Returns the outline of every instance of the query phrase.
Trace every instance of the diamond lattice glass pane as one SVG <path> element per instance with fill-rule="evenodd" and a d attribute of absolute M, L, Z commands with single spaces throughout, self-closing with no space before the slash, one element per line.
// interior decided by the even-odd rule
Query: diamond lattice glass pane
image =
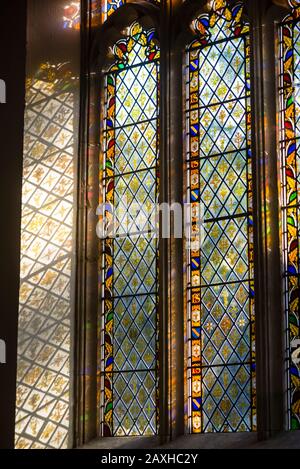
<path fill-rule="evenodd" d="M 238 98 L 245 95 L 245 66 L 243 54 L 243 39 L 239 38 L 228 42 L 218 43 L 200 50 L 199 57 L 199 68 L 200 72 L 199 77 L 199 91 L 200 105 L 205 106 Z"/>
<path fill-rule="evenodd" d="M 115 369 L 119 371 L 138 370 L 151 369 L 155 367 L 156 349 L 156 296 L 148 296 L 126 297 L 115 300 L 114 307 L 115 314 L 114 331 Z"/>
<path fill-rule="evenodd" d="M 125 173 L 153 167 L 156 163 L 157 147 L 157 122 L 156 121 L 147 122 L 122 128 L 116 131 L 115 169 L 115 174 Z"/>
<path fill-rule="evenodd" d="M 248 259 L 248 226 L 247 219 L 243 218 L 236 218 L 238 219 L 222 220 L 215 222 L 205 223 L 203 228 L 202 251 L 202 278 L 203 284 L 225 283 L 238 281 L 247 279 L 249 274 Z"/>
<path fill-rule="evenodd" d="M 118 223 L 117 232 L 119 235 L 141 233 L 155 230 L 156 224 L 156 216 L 157 191 L 156 170 L 150 170 L 146 171 L 142 171 L 125 175 L 115 178 L 115 212 Z"/>
<path fill-rule="evenodd" d="M 205 368 L 203 371 L 203 422 L 205 431 L 210 432 L 226 432 L 247 431 L 251 430 L 251 403 L 250 399 L 251 393 L 251 375 L 249 366 L 229 366 L 227 367 L 219 367 Z"/>
<path fill-rule="evenodd" d="M 204 219 L 211 219 L 246 213 L 248 209 L 248 165 L 246 152 L 241 153 L 231 153 L 219 156 L 204 159 L 200 161 L 200 196 L 203 206 L 203 215 Z"/>
<path fill-rule="evenodd" d="M 239 150 L 246 147 L 246 139 L 245 100 L 231 102 L 225 105 L 213 105 L 200 112 L 200 149 L 201 155 L 206 157 L 213 154 L 218 154 L 226 152 Z"/>
<path fill-rule="evenodd" d="M 239 283 L 237 284 L 221 285 L 202 289 L 202 296 L 203 305 L 202 312 L 202 325 L 203 363 L 205 366 L 231 363 L 248 362 L 250 358 L 250 318 L 249 289 L 248 284 Z"/>
<path fill-rule="evenodd" d="M 127 69 L 119 73 L 117 77 L 116 92 L 116 127 L 135 123 L 148 120 L 157 117 L 157 64 L 147 64 L 142 66 L 138 66 L 131 69 Z"/>
<path fill-rule="evenodd" d="M 130 372 L 126 373 L 119 373 L 115 375 L 113 379 L 114 395 L 114 416 L 113 420 L 114 432 L 115 436 L 129 436 L 152 435 L 156 433 L 156 375 L 152 372 L 145 372 L 133 373 Z"/>
<path fill-rule="evenodd" d="M 114 264 L 115 268 L 114 281 L 114 296 L 118 296 L 142 294 L 152 293 L 156 291 L 156 261 L 157 239 L 145 236 L 141 237 L 137 236 L 121 238 L 115 239 L 114 256 Z"/>

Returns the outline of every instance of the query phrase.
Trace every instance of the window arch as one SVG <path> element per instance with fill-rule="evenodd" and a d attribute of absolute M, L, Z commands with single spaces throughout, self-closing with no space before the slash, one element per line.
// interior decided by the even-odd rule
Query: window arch
<path fill-rule="evenodd" d="M 289 422 L 290 429 L 300 429 L 300 367 L 298 362 L 300 342 L 299 291 L 299 178 L 299 146 L 300 130 L 299 126 L 300 64 L 300 6 L 298 1 L 289 0 L 290 12 L 280 26 L 280 75 L 279 79 L 281 112 L 280 127 L 281 169 L 281 192 L 282 226 L 283 259 L 287 341 L 288 404 Z"/>
<path fill-rule="evenodd" d="M 253 223 L 252 188 L 250 51 L 249 24 L 244 14 L 243 2 L 215 1 L 210 3 L 210 11 L 193 20 L 192 27 L 198 38 L 187 49 L 187 109 L 188 147 L 187 155 L 189 200 L 191 207 L 190 255 L 188 269 L 189 353 L 188 371 L 190 400 L 189 404 L 190 428 L 193 433 L 255 430 L 256 425 L 255 394 L 255 336 L 254 311 Z"/>
<path fill-rule="evenodd" d="M 125 38 L 118 41 L 113 48 L 115 61 L 105 76 L 105 96 L 103 129 L 102 136 L 104 144 L 103 156 L 100 160 L 100 181 L 103 193 L 104 212 L 100 218 L 98 228 L 107 232 L 103 246 L 102 266 L 103 284 L 101 288 L 103 325 L 102 348 L 100 352 L 102 380 L 102 435 L 148 435 L 157 433 L 158 412 L 157 408 L 158 396 L 158 311 L 158 250 L 157 227 L 154 215 L 158 201 L 159 181 L 158 171 L 159 153 L 159 49 L 155 29 L 144 30 L 137 21 L 129 29 Z M 111 230 L 114 222 L 116 230 L 111 237 Z"/>

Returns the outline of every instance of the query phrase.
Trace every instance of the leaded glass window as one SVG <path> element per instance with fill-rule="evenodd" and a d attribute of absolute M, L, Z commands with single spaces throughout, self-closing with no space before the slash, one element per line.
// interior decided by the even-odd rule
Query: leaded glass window
<path fill-rule="evenodd" d="M 123 5 L 127 3 L 127 0 L 102 0 L 103 4 L 103 13 L 105 17 L 106 18 L 113 14 L 115 10 L 116 10 Z M 156 2 L 156 4 L 160 3 L 160 0 L 147 0 L 155 4 Z"/>
<path fill-rule="evenodd" d="M 101 288 L 102 300 L 102 342 L 101 357 L 103 422 L 102 431 L 104 435 L 148 435 L 157 433 L 157 300 L 158 289 L 157 272 L 158 242 L 156 234 L 156 222 L 148 222 L 148 209 L 158 202 L 158 163 L 159 71 L 159 51 L 154 30 L 144 31 L 138 23 L 133 23 L 127 37 L 116 43 L 113 49 L 115 62 L 105 76 L 105 114 L 103 134 L 104 148 L 100 177 L 105 205 L 104 219 L 100 217 L 100 223 L 110 223 L 113 210 L 118 214 L 115 236 L 106 235 L 103 243 L 102 270 L 104 283 Z"/>
<path fill-rule="evenodd" d="M 197 38 L 189 47 L 187 53 L 187 109 L 188 151 L 187 155 L 189 198 L 191 205 L 191 216 L 190 251 L 188 271 L 188 302 L 190 343 L 188 368 L 190 397 L 189 402 L 190 429 L 193 433 L 212 432 L 250 431 L 255 429 L 255 378 L 253 228 L 252 186 L 250 52 L 249 25 L 243 11 L 243 2 L 220 1 L 210 2 L 210 11 L 193 21 L 192 26 Z"/>
<path fill-rule="evenodd" d="M 92 26 L 99 26 L 103 22 L 107 20 L 114 12 L 127 3 L 127 0 L 89 0 L 88 15 L 91 14 L 91 22 Z M 65 8 L 64 11 L 63 20 L 65 28 L 80 29 L 80 0 L 70 2 Z M 161 0 L 147 0 L 150 2 L 155 4 L 159 4 Z"/>
<path fill-rule="evenodd" d="M 299 354 L 300 339 L 299 288 L 299 225 L 300 219 L 299 202 L 299 174 L 300 164 L 299 157 L 300 127 L 299 123 L 300 107 L 300 6 L 298 1 L 289 1 L 291 12 L 280 27 L 280 98 L 281 108 L 280 131 L 281 163 L 281 190 L 282 226 L 283 256 L 287 341 L 288 406 L 290 428 L 295 429 L 300 429 L 300 365 L 297 359 Z"/>

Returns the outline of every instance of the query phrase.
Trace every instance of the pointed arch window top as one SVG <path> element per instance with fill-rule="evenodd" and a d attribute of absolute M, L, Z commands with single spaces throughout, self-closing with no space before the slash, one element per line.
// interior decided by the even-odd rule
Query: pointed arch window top
<path fill-rule="evenodd" d="M 127 67 L 138 65 L 145 62 L 151 62 L 159 59 L 160 55 L 157 36 L 154 29 L 144 31 L 141 25 L 137 22 L 131 26 L 127 37 L 117 42 L 113 48 L 113 53 L 116 59 L 114 64 L 109 71 L 120 71 Z"/>
<path fill-rule="evenodd" d="M 225 39 L 233 35 L 238 37 L 249 32 L 249 25 L 244 16 L 244 2 L 233 2 L 229 0 L 216 0 L 209 2 L 210 12 L 201 15 L 193 21 L 191 25 L 192 29 L 199 37 L 200 44 L 205 45 L 210 42 Z"/>

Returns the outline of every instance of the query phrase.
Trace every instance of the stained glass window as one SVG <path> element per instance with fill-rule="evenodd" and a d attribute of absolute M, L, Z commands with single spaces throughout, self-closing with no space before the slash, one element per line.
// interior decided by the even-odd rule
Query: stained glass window
<path fill-rule="evenodd" d="M 255 429 L 255 375 L 253 238 L 252 177 L 250 83 L 250 51 L 249 26 L 244 16 L 243 3 L 219 0 L 210 2 L 210 12 L 199 17 L 191 24 L 198 38 L 188 47 L 187 81 L 188 175 L 189 199 L 191 206 L 191 225 L 188 276 L 188 302 L 190 345 L 188 369 L 190 397 L 189 402 L 190 428 L 193 433 L 212 432 L 250 431 Z"/>
<path fill-rule="evenodd" d="M 102 319 L 101 380 L 103 413 L 102 420 L 103 436 L 144 435 L 155 434 L 157 430 L 157 296 L 158 292 L 157 269 L 158 244 L 155 221 L 148 223 L 147 215 L 149 206 L 155 205 L 158 199 L 158 171 L 159 59 L 159 52 L 154 30 L 145 31 L 136 22 L 131 27 L 127 38 L 116 43 L 113 50 L 116 61 L 105 77 L 105 114 L 103 134 L 104 148 L 100 179 L 104 198 L 99 202 L 105 202 L 105 220 L 109 220 L 114 209 L 118 214 L 119 225 L 114 236 L 107 235 L 103 244 L 103 252 Z M 137 228 L 137 219 L 141 222 Z"/>
<path fill-rule="evenodd" d="M 103 0 L 103 12 L 105 19 L 108 17 L 116 10 L 121 6 L 127 3 L 127 0 Z M 155 4 L 156 3 L 160 3 L 160 0 L 146 0 Z"/>
<path fill-rule="evenodd" d="M 107 18 L 108 17 L 116 10 L 121 6 L 125 4 L 126 2 L 126 0 L 105 0 L 104 3 L 104 8 L 103 6 L 104 14 Z"/>
<path fill-rule="evenodd" d="M 18 337 L 17 389 L 16 408 L 16 449 L 68 448 L 70 432 L 70 409 L 71 387 L 70 375 L 72 303 L 71 298 L 72 278 L 74 197 L 75 185 L 74 176 L 75 164 L 74 113 L 78 103 L 79 81 L 74 79 L 67 64 L 52 65 L 45 62 L 33 78 L 28 79 L 26 97 L 22 210 L 20 301 Z"/>
<path fill-rule="evenodd" d="M 64 13 L 63 17 L 64 27 L 66 30 L 67 28 L 74 29 L 80 29 L 80 1 L 74 1 L 67 4 L 64 9 Z"/>
<path fill-rule="evenodd" d="M 89 0 L 89 9 L 88 14 L 91 12 L 92 26 L 99 26 L 103 22 L 107 20 L 117 9 L 126 4 L 126 0 Z M 63 21 L 64 23 L 64 28 L 80 29 L 80 0 L 76 0 L 68 3 L 64 9 Z M 147 0 L 150 2 L 156 4 L 160 3 L 160 0 Z"/>
<path fill-rule="evenodd" d="M 299 124 L 300 108 L 300 8 L 299 1 L 289 1 L 291 12 L 280 27 L 280 74 L 281 122 L 280 135 L 281 157 L 281 192 L 283 255 L 287 336 L 287 364 L 288 386 L 288 404 L 290 428 L 295 429 L 300 429 L 300 365 L 298 360 L 300 345 L 299 282 L 300 278 L 299 271 L 299 225 L 300 219 L 299 180 L 300 162 L 299 158 L 300 128 Z"/>
<path fill-rule="evenodd" d="M 63 25 L 65 29 L 71 29 L 80 30 L 81 26 L 81 4 L 80 0 L 75 0 L 77 1 L 68 2 L 64 8 L 63 21 Z M 91 24 L 94 28 L 94 26 L 100 26 L 103 20 L 104 22 L 107 17 L 106 12 L 105 14 L 106 2 L 103 0 L 88 0 L 88 9 L 87 13 L 88 19 L 88 23 L 91 14 Z M 120 7 L 123 2 L 120 0 Z"/>

